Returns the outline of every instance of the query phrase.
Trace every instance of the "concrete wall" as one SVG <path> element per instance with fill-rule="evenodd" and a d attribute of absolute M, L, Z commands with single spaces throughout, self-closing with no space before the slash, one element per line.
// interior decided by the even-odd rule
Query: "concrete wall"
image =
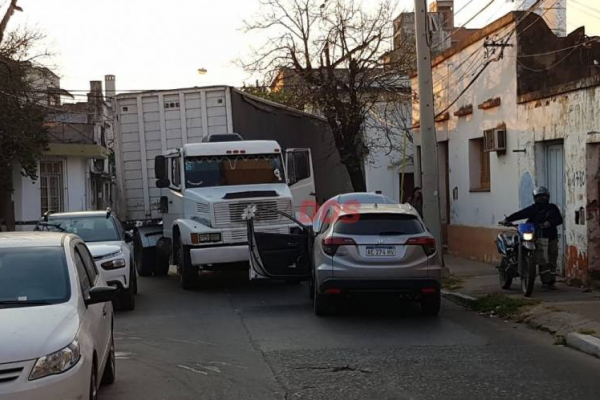
<path fill-rule="evenodd" d="M 588 254 L 588 239 L 593 247 L 597 241 L 598 214 L 597 209 L 599 198 L 598 185 L 599 154 L 597 145 L 600 141 L 600 124 L 600 81 L 596 79 L 592 82 L 595 86 L 536 100 L 521 104 L 518 109 L 518 117 L 522 124 L 521 131 L 522 144 L 528 151 L 521 156 L 520 169 L 521 175 L 530 174 L 540 181 L 545 179 L 543 173 L 544 167 L 541 152 L 545 142 L 559 140 L 564 142 L 564 167 L 565 199 L 564 212 L 566 276 L 572 279 L 589 280 L 590 270 L 600 270 L 597 260 L 599 254 Z M 588 258 L 594 262 L 588 262 Z"/>
<path fill-rule="evenodd" d="M 519 208 L 519 155 L 512 151 L 519 149 L 517 109 L 517 80 L 515 64 L 516 47 L 505 48 L 503 58 L 496 62 L 492 62 L 479 77 L 476 84 L 462 94 L 484 62 L 483 38 L 434 66 L 434 90 L 437 113 L 441 112 L 455 99 L 460 98 L 449 110 L 449 120 L 436 123 L 438 142 L 447 141 L 449 158 L 450 225 L 448 229 L 448 244 L 450 253 L 484 261 L 493 261 L 498 259 L 494 238 L 497 232 L 498 221 Z M 482 138 L 485 130 L 496 128 L 506 124 L 508 149 L 504 154 L 490 153 L 491 189 L 485 192 L 472 191 L 471 178 L 479 173 L 471 174 L 470 139 Z M 501 97 L 501 106 L 483 111 L 477 107 L 488 99 Z M 473 107 L 473 114 L 459 118 L 453 114 L 461 108 L 469 105 Z M 502 38 L 515 28 L 515 24 L 511 23 L 493 34 Z M 418 120 L 418 104 L 413 104 L 413 119 Z M 471 240 L 476 237 L 486 239 L 476 245 Z M 418 81 L 413 78 L 413 90 L 418 91 Z M 417 132 L 416 143 L 420 145 L 420 138 Z M 445 209 L 445 204 L 441 204 L 441 209 Z"/>

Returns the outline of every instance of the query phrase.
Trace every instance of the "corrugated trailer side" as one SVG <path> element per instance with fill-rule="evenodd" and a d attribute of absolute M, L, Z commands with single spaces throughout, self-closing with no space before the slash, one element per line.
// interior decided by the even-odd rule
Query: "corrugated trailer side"
<path fill-rule="evenodd" d="M 118 188 L 117 211 L 120 218 L 129 221 L 138 220 L 161 219 L 158 210 L 160 191 L 155 185 L 154 157 L 168 150 L 178 148 L 187 143 L 199 143 L 206 135 L 233 132 L 231 104 L 231 88 L 222 86 L 212 87 L 155 91 L 121 94 L 117 96 L 113 106 L 116 118 L 115 125 L 115 150 Z"/>

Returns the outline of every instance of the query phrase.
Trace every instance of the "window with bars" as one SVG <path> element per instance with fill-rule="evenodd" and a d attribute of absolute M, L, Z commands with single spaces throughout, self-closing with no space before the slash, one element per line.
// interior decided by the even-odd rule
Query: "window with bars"
<path fill-rule="evenodd" d="M 483 137 L 469 140 L 469 159 L 470 181 L 470 188 L 472 192 L 490 192 L 491 187 L 490 153 L 485 151 L 485 145 Z"/>
<path fill-rule="evenodd" d="M 62 212 L 64 207 L 63 194 L 63 161 L 40 161 L 40 175 L 41 197 L 41 211 L 42 215 L 48 211 L 57 212 Z"/>

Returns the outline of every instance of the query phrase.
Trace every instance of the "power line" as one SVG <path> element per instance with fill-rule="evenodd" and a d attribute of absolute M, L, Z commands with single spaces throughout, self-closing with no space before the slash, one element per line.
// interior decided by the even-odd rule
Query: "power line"
<path fill-rule="evenodd" d="M 586 9 L 590 12 L 595 13 L 598 15 L 600 15 L 600 9 L 595 8 L 586 4 L 581 3 L 578 1 L 574 0 L 570 0 L 572 3 L 576 5 L 576 8 L 582 9 Z"/>
<path fill-rule="evenodd" d="M 572 49 L 584 46 L 591 43 L 598 42 L 600 41 L 600 38 L 594 38 L 584 42 L 571 46 L 553 51 L 548 51 L 550 52 L 532 54 L 520 55 L 516 56 L 519 58 L 540 57 L 559 53 Z"/>
<path fill-rule="evenodd" d="M 549 71 L 550 70 L 556 67 L 568 59 L 577 49 L 577 47 L 575 47 L 563 58 L 558 61 L 550 66 L 541 69 L 537 69 L 529 67 L 525 65 L 519 60 L 518 61 L 521 67 L 527 70 L 540 73 L 541 72 Z"/>
<path fill-rule="evenodd" d="M 447 105 L 445 109 L 436 114 L 436 118 L 442 115 L 450 110 L 470 88 L 474 85 L 477 80 L 489 66 L 493 62 L 500 60 L 504 55 L 504 47 L 502 47 L 500 54 L 494 59 L 490 59 L 486 61 L 481 69 L 473 78 L 467 85 L 451 103 Z M 504 42 L 504 46 L 506 46 L 514 34 L 517 30 L 519 26 L 530 14 L 534 12 L 537 7 L 545 0 L 538 0 L 533 6 L 529 8 L 525 14 L 516 22 L 515 27 L 506 34 L 502 39 L 507 38 Z M 531 24 L 525 29 L 529 29 L 533 24 Z M 543 15 L 538 17 L 538 19 L 543 17 Z M 559 1 L 557 0 L 555 4 Z M 526 3 L 524 1 L 522 4 Z"/>
<path fill-rule="evenodd" d="M 452 38 L 455 35 L 468 24 L 471 22 L 478 16 L 493 4 L 496 0 L 490 0 L 490 2 L 486 4 L 483 8 L 474 15 L 460 27 L 455 29 L 445 40 L 439 43 L 432 47 L 432 51 L 433 50 L 442 45 L 448 40 Z"/>

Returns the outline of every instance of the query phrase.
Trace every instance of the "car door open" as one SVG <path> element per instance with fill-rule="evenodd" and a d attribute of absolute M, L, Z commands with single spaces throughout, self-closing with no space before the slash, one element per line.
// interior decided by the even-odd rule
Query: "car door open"
<path fill-rule="evenodd" d="M 316 213 L 316 201 L 315 188 L 314 171 L 312 163 L 312 157 L 310 149 L 286 149 L 286 167 L 289 186 L 292 193 L 294 206 L 294 211 L 307 213 L 307 209 L 313 209 Z"/>
<path fill-rule="evenodd" d="M 253 215 L 247 219 L 249 254 L 251 268 L 258 276 L 275 279 L 309 279 L 311 275 L 312 232 L 310 228 L 302 225 L 299 221 L 284 213 L 279 213 L 298 225 L 298 229 L 292 229 L 297 232 L 285 234 L 262 232 L 254 224 Z"/>

